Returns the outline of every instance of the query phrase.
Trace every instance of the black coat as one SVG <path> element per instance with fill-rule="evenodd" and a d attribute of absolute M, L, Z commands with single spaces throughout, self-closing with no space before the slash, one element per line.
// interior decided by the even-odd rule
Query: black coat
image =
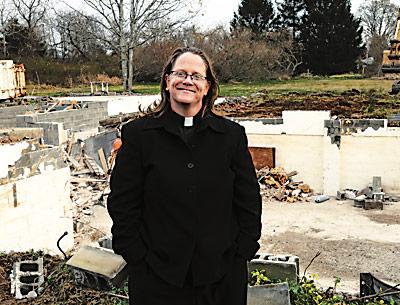
<path fill-rule="evenodd" d="M 210 114 L 203 118 L 195 117 L 194 133 L 186 143 L 183 139 L 181 133 L 184 118 L 169 110 L 161 118 L 144 117 L 124 125 L 122 129 L 122 146 L 117 156 L 111 179 L 111 192 L 108 198 L 108 209 L 113 222 L 113 247 L 116 253 L 120 253 L 129 264 L 134 264 L 143 258 L 161 278 L 174 285 L 182 286 L 189 269 L 192 268 L 194 286 L 215 282 L 227 271 L 232 255 L 239 255 L 248 260 L 252 258 L 259 247 L 258 241 L 261 233 L 261 201 L 257 179 L 247 145 L 247 139 L 243 127 L 227 119 Z"/>

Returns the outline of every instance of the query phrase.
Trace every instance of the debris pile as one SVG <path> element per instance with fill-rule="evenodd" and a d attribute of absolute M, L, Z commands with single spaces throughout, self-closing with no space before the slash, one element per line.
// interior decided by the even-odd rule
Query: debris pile
<path fill-rule="evenodd" d="M 400 201 L 400 198 L 397 196 L 390 196 L 386 194 L 383 190 L 380 176 L 373 177 L 373 182 L 363 189 L 359 190 L 350 189 L 346 189 L 338 191 L 336 198 L 338 200 L 346 200 L 346 199 L 355 201 L 353 206 L 363 208 L 366 210 L 373 209 L 383 209 L 384 202 L 386 205 L 390 202 L 395 202 Z"/>
<path fill-rule="evenodd" d="M 111 116 L 105 119 L 99 121 L 100 126 L 101 126 L 108 129 L 118 128 L 121 124 L 127 122 L 127 121 L 136 119 L 140 117 L 141 115 L 138 111 L 134 113 L 123 114 L 119 115 Z"/>
<path fill-rule="evenodd" d="M 280 201 L 291 203 L 299 201 L 305 201 L 309 202 L 312 194 L 312 191 L 309 185 L 303 183 L 303 181 L 293 181 L 292 177 L 298 174 L 295 170 L 287 174 L 282 167 L 278 167 L 272 168 L 265 167 L 257 171 L 257 177 L 260 184 L 261 192 L 262 195 L 268 198 L 274 198 Z"/>
<path fill-rule="evenodd" d="M 96 240 L 106 235 L 106 233 L 102 232 L 95 228 L 90 226 L 91 217 L 93 213 L 92 209 L 94 205 L 100 205 L 105 207 L 106 203 L 106 199 L 109 192 L 109 186 L 107 178 L 108 164 L 101 166 L 91 157 L 84 153 L 83 142 L 79 141 L 72 144 L 67 145 L 65 153 L 66 162 L 70 165 L 71 171 L 71 198 L 74 208 L 73 213 L 75 240 L 75 246 L 78 247 L 81 239 L 89 236 L 92 241 Z"/>
<path fill-rule="evenodd" d="M 25 137 L 20 137 L 12 135 L 1 135 L 0 133 L 0 144 L 5 144 L 16 143 L 24 140 L 28 138 Z"/>

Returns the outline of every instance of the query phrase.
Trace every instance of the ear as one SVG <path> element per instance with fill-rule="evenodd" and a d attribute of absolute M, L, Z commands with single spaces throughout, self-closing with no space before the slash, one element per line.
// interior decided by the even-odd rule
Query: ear
<path fill-rule="evenodd" d="M 164 77 L 166 83 L 166 87 L 165 90 L 168 91 L 169 91 L 169 87 L 170 83 L 169 75 L 167 73 Z"/>

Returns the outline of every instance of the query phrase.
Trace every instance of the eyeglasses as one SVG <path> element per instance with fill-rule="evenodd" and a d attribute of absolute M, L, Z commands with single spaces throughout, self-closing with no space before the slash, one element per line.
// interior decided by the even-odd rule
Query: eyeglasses
<path fill-rule="evenodd" d="M 190 77 L 192 81 L 199 81 L 207 79 L 207 77 L 202 75 L 199 73 L 190 74 L 184 71 L 171 71 L 171 75 L 172 75 L 182 80 L 185 80 L 188 76 Z"/>

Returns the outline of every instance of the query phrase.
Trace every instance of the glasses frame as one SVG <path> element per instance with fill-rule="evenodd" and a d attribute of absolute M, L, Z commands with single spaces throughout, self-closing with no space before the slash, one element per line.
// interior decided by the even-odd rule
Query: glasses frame
<path fill-rule="evenodd" d="M 180 79 L 184 80 L 189 76 L 192 81 L 200 81 L 207 80 L 207 77 L 202 75 L 203 74 L 197 73 L 193 73 L 195 74 L 188 73 L 185 71 L 176 71 L 172 70 L 169 75 L 171 76 L 171 75 Z M 182 75 L 177 75 L 177 73 L 182 73 Z"/>

